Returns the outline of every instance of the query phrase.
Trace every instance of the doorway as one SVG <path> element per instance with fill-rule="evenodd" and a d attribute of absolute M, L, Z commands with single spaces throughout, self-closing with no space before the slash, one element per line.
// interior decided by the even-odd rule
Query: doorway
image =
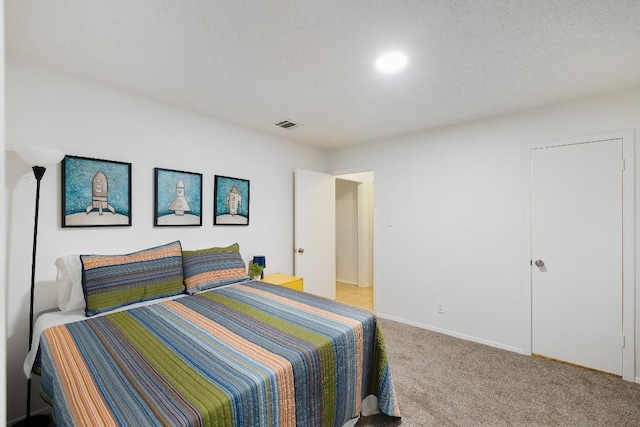
<path fill-rule="evenodd" d="M 374 175 L 373 171 L 336 175 L 336 198 L 335 202 L 336 238 L 336 300 L 373 311 L 373 193 Z"/>
<path fill-rule="evenodd" d="M 525 282 L 525 352 L 532 353 L 620 375 L 628 381 L 635 378 L 633 350 L 634 322 L 634 247 L 624 242 L 633 241 L 634 231 L 633 219 L 634 193 L 633 134 L 622 133 L 526 146 L 524 170 L 526 174 L 525 241 L 528 267 Z"/>

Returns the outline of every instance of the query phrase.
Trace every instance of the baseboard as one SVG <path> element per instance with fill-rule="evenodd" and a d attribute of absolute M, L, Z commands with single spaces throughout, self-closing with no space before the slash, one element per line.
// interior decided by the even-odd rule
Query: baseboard
<path fill-rule="evenodd" d="M 640 377 L 636 377 L 635 380 L 636 383 L 640 384 Z"/>
<path fill-rule="evenodd" d="M 345 284 L 354 286 L 362 288 L 370 288 L 373 287 L 369 284 L 359 284 L 354 282 L 342 280 L 336 280 L 336 282 L 344 283 Z"/>
<path fill-rule="evenodd" d="M 377 317 L 394 321 L 434 332 L 440 333 L 461 339 L 509 351 L 521 354 L 526 354 L 523 348 L 512 346 L 464 334 L 416 322 L 379 313 L 375 313 Z"/>
<path fill-rule="evenodd" d="M 358 286 L 358 284 L 354 282 L 346 280 L 338 279 L 336 279 L 336 282 L 339 282 L 344 283 L 350 285 Z"/>

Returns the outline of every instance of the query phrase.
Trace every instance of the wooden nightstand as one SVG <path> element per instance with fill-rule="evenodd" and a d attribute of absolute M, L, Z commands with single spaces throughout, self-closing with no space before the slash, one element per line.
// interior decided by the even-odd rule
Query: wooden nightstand
<path fill-rule="evenodd" d="M 279 273 L 274 273 L 272 274 L 265 274 L 263 279 L 261 281 L 272 284 L 284 286 L 299 291 L 303 291 L 303 279 L 295 276 Z"/>

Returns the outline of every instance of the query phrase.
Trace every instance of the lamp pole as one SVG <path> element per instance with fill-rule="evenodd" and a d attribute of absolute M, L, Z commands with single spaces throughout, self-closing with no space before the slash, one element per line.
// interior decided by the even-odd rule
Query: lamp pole
<path fill-rule="evenodd" d="M 31 352 L 33 333 L 33 322 L 35 283 L 36 260 L 37 246 L 37 237 L 39 209 L 40 187 L 41 181 L 47 168 L 40 166 L 34 166 L 32 167 L 37 183 L 36 190 L 34 224 L 32 262 L 31 279 L 30 302 L 29 327 L 29 337 L 28 348 Z M 31 378 L 28 378 L 27 385 L 26 419 L 17 426 L 29 426 L 33 425 L 40 426 L 47 426 L 50 421 L 49 417 L 45 415 L 39 415 L 31 418 Z"/>
<path fill-rule="evenodd" d="M 31 278 L 29 324 L 29 333 L 28 348 L 30 353 L 32 348 L 35 282 L 37 240 L 39 209 L 40 188 L 42 179 L 46 171 L 46 167 L 55 165 L 61 161 L 65 156 L 64 152 L 54 149 L 40 146 L 24 145 L 17 149 L 19 157 L 32 167 L 33 172 L 36 179 L 36 187 L 33 244 Z M 51 423 L 48 415 L 40 415 L 31 417 L 31 375 L 28 376 L 27 387 L 26 418 L 14 426 L 47 426 Z"/>

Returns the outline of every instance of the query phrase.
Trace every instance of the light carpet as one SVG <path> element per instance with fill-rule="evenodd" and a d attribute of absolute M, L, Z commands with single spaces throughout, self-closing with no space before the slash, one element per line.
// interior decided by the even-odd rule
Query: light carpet
<path fill-rule="evenodd" d="M 536 357 L 530 357 L 387 320 L 380 319 L 402 415 L 401 427 L 457 426 L 640 426 L 640 384 L 624 381 L 619 377 Z M 387 427 L 400 425 L 399 421 L 377 415 L 361 418 L 355 426 L 362 427 Z"/>

